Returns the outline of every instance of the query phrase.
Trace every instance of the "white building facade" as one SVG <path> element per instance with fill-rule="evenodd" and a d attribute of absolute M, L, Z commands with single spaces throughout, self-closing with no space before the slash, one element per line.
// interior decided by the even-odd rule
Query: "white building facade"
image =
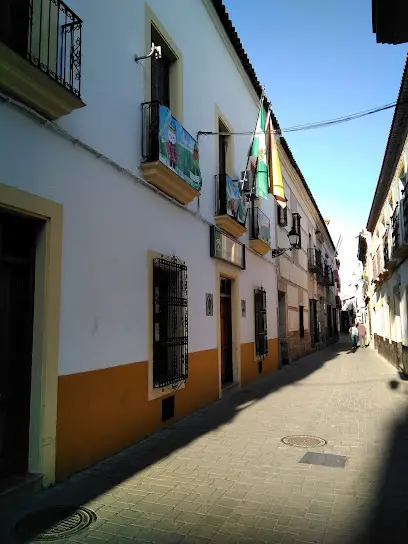
<path fill-rule="evenodd" d="M 55 0 L 27 0 L 26 10 L 14 11 L 12 0 L 5 1 L 0 9 L 0 18 L 7 22 L 0 34 L 0 255 L 3 320 L 1 328 L 3 400 L 0 410 L 0 465 L 6 474 L 41 473 L 47 486 L 121 449 L 168 423 L 220 398 L 226 387 L 245 384 L 279 368 L 277 264 L 270 249 L 289 244 L 281 232 L 276 240 L 276 202 L 272 196 L 248 204 L 237 181 L 246 165 L 250 137 L 233 135 L 253 129 L 263 92 L 220 0 L 174 1 L 171 10 L 163 0 L 122 0 L 120 11 L 113 2 L 69 0 L 69 8 Z M 317 215 L 309 202 L 304 211 L 290 196 L 290 209 L 305 218 Z M 308 284 L 303 273 L 301 301 L 308 330 Z M 306 245 L 291 252 L 306 267 Z M 323 232 L 325 249 L 331 259 L 334 250 L 327 233 Z M 305 241 L 310 230 L 310 219 L 302 219 Z M 296 165 L 290 153 L 285 162 Z M 200 21 L 188 27 L 184 21 Z"/>
<path fill-rule="evenodd" d="M 261 89 L 238 50 L 238 36 L 226 30 L 227 17 L 221 2 L 174 2 L 171 10 L 160 0 L 141 2 L 123 1 L 119 11 L 114 3 L 71 1 L 68 12 L 53 1 L 42 14 L 34 1 L 32 17 L 26 20 L 9 11 L 10 25 L 30 31 L 19 41 L 11 35 L 2 35 L 0 58 L 1 65 L 0 147 L 3 300 L 11 312 L 5 335 L 10 402 L 0 415 L 1 458 L 8 471 L 42 473 L 46 484 L 64 477 L 115 452 L 165 424 L 219 398 L 226 385 L 246 383 L 278 367 L 276 268 L 269 249 L 275 246 L 274 229 L 269 229 L 259 245 L 259 236 L 233 207 L 247 205 L 241 196 L 226 198 L 227 188 L 236 191 L 236 180 L 245 166 L 250 137 L 218 136 L 219 131 L 242 132 L 255 126 Z M 23 328 L 25 336 L 19 375 L 10 371 L 17 328 Z M 275 199 L 257 200 L 256 205 L 274 225 Z M 134 59 L 149 54 L 152 42 L 161 46 L 161 58 Z M 156 101 L 167 107 L 160 121 L 167 122 L 167 137 L 155 123 L 161 114 Z M 25 406 L 13 420 L 10 415 L 17 402 Z M 18 319 L 11 310 L 19 303 L 24 311 Z M 201 21 L 186 33 L 185 21 Z M 178 166 L 160 162 L 162 152 Z M 62 36 L 68 40 L 68 53 L 61 49 Z M 15 450 L 22 451 L 17 463 L 12 460 Z M 20 275 L 23 292 L 13 283 Z M 12 393 L 23 380 L 20 395 Z M 38 55 L 46 68 L 35 65 Z M 216 134 L 196 136 L 200 130 Z"/>
<path fill-rule="evenodd" d="M 375 348 L 394 365 L 408 372 L 408 201 L 407 189 L 408 137 L 408 111 L 406 104 L 408 97 L 408 60 L 403 75 L 397 103 L 381 170 L 367 224 L 367 231 L 360 236 L 358 258 L 364 264 L 365 296 L 368 312 L 368 320 L 374 340 Z"/>
<path fill-rule="evenodd" d="M 293 158 L 284 140 L 279 147 L 286 196 L 288 203 L 286 210 L 277 210 L 276 226 L 278 247 L 287 247 L 287 232 L 299 220 L 301 236 L 300 248 L 296 251 L 288 252 L 278 258 L 278 330 L 281 358 L 283 363 L 295 360 L 338 339 L 339 329 L 339 305 L 338 290 L 340 283 L 339 268 L 340 264 L 336 257 L 336 248 L 314 198 L 298 166 L 293 163 Z"/>

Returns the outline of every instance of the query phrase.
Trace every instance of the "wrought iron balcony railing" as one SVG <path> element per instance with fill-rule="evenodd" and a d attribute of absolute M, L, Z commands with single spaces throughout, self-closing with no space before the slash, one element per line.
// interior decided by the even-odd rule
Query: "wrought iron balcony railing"
<path fill-rule="evenodd" d="M 389 234 L 388 230 L 387 230 L 384 236 L 383 241 L 383 257 L 384 267 L 386 268 L 388 265 L 390 258 L 389 238 Z"/>
<path fill-rule="evenodd" d="M 404 196 L 402 202 L 402 222 L 404 233 L 404 240 L 408 245 L 408 187 L 407 185 L 404 192 Z"/>
<path fill-rule="evenodd" d="M 62 0 L 27 0 L 23 2 L 4 2 L 0 2 L 0 41 L 10 49 L 38 68 L 79 98 L 81 94 L 81 65 L 82 21 Z"/>
<path fill-rule="evenodd" d="M 392 219 L 392 252 L 391 256 L 395 261 L 395 266 L 399 259 L 405 259 L 408 255 L 408 201 L 407 192 L 405 191 L 404 197 L 396 206 Z"/>
<path fill-rule="evenodd" d="M 393 214 L 391 218 L 392 232 L 392 253 L 394 254 L 396 249 L 399 247 L 400 243 L 400 233 L 401 235 L 400 228 L 400 207 L 399 203 L 397 203 Z"/>
<path fill-rule="evenodd" d="M 256 206 L 252 211 L 251 209 L 250 217 L 249 234 L 250 240 L 259 240 L 263 242 L 270 247 L 271 245 L 271 238 L 270 219 Z"/>
<path fill-rule="evenodd" d="M 384 254 L 382 245 L 379 245 L 377 249 L 372 258 L 373 272 L 373 280 L 375 281 L 379 279 L 381 279 L 381 275 L 382 275 L 385 269 L 384 268 Z"/>
<path fill-rule="evenodd" d="M 322 260 L 321 251 L 316 249 L 317 248 L 309 248 L 308 251 L 308 267 L 310 271 L 316 272 L 320 269 L 322 269 Z"/>
<path fill-rule="evenodd" d="M 334 286 L 334 278 L 333 271 L 331 266 L 326 264 L 325 267 L 325 281 L 327 286 Z"/>

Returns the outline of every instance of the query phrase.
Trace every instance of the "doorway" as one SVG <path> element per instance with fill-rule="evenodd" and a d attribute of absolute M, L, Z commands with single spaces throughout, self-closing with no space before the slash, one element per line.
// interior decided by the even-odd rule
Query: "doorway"
<path fill-rule="evenodd" d="M 232 304 L 231 295 L 232 283 L 231 279 L 220 277 L 220 312 L 221 346 L 221 380 L 222 386 L 223 386 L 233 383 L 233 357 L 232 334 Z"/>
<path fill-rule="evenodd" d="M 319 341 L 318 332 L 317 305 L 317 301 L 314 299 L 310 299 L 309 301 L 309 305 L 310 313 L 309 311 L 310 319 L 310 324 L 309 322 L 310 329 L 310 333 L 311 343 L 316 345 Z"/>
<path fill-rule="evenodd" d="M 41 224 L 39 220 L 0 210 L 0 478 L 16 474 L 25 474 L 28 470 L 31 382 L 33 327 L 35 258 L 37 233 Z"/>

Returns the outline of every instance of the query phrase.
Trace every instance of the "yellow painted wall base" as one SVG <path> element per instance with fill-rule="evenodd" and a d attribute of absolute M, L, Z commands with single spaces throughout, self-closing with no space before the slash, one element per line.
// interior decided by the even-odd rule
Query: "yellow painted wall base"
<path fill-rule="evenodd" d="M 56 479 L 61 480 L 117 452 L 158 429 L 164 425 L 161 420 L 161 399 L 148 401 L 148 362 L 138 362 L 115 367 L 59 377 L 58 392 L 57 442 L 56 463 Z M 182 418 L 189 413 L 217 400 L 219 395 L 218 359 L 217 349 L 189 353 L 189 377 L 185 387 L 176 393 L 175 406 L 175 419 Z"/>
<path fill-rule="evenodd" d="M 243 386 L 261 377 L 276 371 L 278 368 L 278 338 L 268 339 L 268 355 L 263 359 L 262 374 L 258 374 L 258 364 L 255 355 L 255 346 L 253 342 L 241 344 L 241 382 Z"/>

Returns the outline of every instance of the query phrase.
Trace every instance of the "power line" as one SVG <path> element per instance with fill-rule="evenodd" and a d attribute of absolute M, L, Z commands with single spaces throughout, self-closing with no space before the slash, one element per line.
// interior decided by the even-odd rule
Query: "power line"
<path fill-rule="evenodd" d="M 199 131 L 197 135 L 248 135 L 268 133 L 272 133 L 277 134 L 289 132 L 295 132 L 305 130 L 309 130 L 317 128 L 322 128 L 335 125 L 340 124 L 364 117 L 393 108 L 397 105 L 397 102 L 393 102 L 388 104 L 374 108 L 357 112 L 344 116 L 328 120 L 294 126 L 279 130 L 259 132 L 250 131 L 234 132 L 211 132 Z M 407 103 L 405 102 L 400 102 L 400 104 Z"/>

